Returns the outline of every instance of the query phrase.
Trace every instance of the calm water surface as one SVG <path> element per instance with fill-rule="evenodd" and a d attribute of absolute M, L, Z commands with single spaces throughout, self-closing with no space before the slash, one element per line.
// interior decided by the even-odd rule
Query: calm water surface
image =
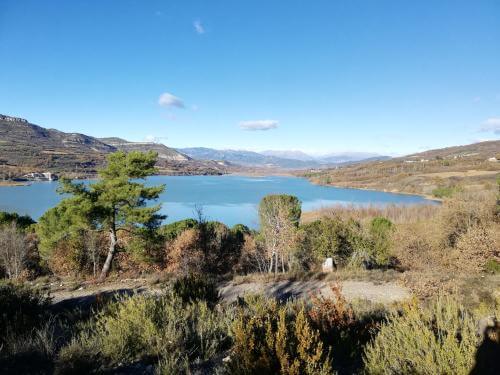
<path fill-rule="evenodd" d="M 261 198 L 268 194 L 286 193 L 297 196 L 302 202 L 302 209 L 306 211 L 336 204 L 373 205 L 435 203 L 421 197 L 381 192 L 328 187 L 313 185 L 303 178 L 277 176 L 253 177 L 228 175 L 224 176 L 154 176 L 147 179 L 149 185 L 166 184 L 166 189 L 160 198 L 162 205 L 162 213 L 168 215 L 167 223 L 194 216 L 196 207 L 202 207 L 205 215 L 208 219 L 221 221 L 231 226 L 239 222 L 254 228 L 258 227 L 257 206 Z M 13 211 L 23 214 L 27 214 L 37 219 L 48 209 L 56 205 L 61 198 L 56 192 L 57 182 L 37 182 L 28 186 L 0 187 L 0 211 Z"/>

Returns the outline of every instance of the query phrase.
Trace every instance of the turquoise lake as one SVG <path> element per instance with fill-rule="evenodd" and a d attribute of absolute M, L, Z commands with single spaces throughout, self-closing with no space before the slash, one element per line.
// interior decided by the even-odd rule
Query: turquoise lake
<path fill-rule="evenodd" d="M 352 189 L 327 187 L 315 185 L 303 178 L 277 176 L 253 177 L 228 175 L 224 176 L 155 176 L 148 178 L 147 185 L 166 184 L 166 189 L 159 201 L 163 204 L 162 213 L 168 216 L 166 221 L 170 222 L 196 216 L 196 207 L 202 207 L 204 215 L 210 220 L 218 220 L 230 226 L 241 223 L 253 228 L 258 227 L 257 206 L 261 198 L 268 194 L 286 193 L 297 196 L 302 202 L 303 211 L 339 204 L 345 205 L 434 204 L 436 203 L 418 196 Z M 36 182 L 26 186 L 0 187 L 0 211 L 8 211 L 31 215 L 36 220 L 48 209 L 56 205 L 61 198 L 56 191 L 58 182 Z"/>

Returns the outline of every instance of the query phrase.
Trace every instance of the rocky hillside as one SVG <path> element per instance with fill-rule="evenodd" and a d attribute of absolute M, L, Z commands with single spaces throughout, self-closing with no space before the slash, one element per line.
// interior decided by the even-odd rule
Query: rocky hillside
<path fill-rule="evenodd" d="M 320 184 L 344 187 L 350 187 L 408 193 L 439 196 L 439 192 L 445 191 L 450 193 L 456 190 L 493 189 L 496 185 L 495 181 L 500 172 L 500 141 L 488 141 L 472 144 L 427 151 L 384 161 L 375 161 L 311 172 L 305 174 L 312 181 Z"/>
<path fill-rule="evenodd" d="M 47 129 L 31 123 L 24 119 L 0 114 L 0 179 L 8 179 L 17 177 L 29 172 L 40 172 L 49 171 L 67 175 L 84 177 L 95 174 L 98 168 L 104 164 L 107 154 L 118 150 L 129 151 L 147 151 L 152 150 L 158 152 L 159 157 L 158 166 L 161 172 L 167 174 L 224 174 L 230 166 L 229 163 L 210 161 L 196 161 L 162 144 L 150 143 L 134 143 L 116 137 L 100 139 L 77 133 L 67 133 L 52 129 Z"/>
<path fill-rule="evenodd" d="M 83 134 L 73 133 L 65 133 L 57 130 L 44 128 L 30 123 L 24 119 L 2 115 L 0 115 L 0 165 L 5 168 L 32 169 L 36 170 L 79 171 L 94 170 L 96 166 L 102 164 L 107 153 L 113 152 L 117 149 L 97 139 Z"/>
<path fill-rule="evenodd" d="M 415 154 L 409 155 L 400 159 L 410 160 L 415 159 L 447 159 L 479 160 L 481 161 L 491 157 L 500 156 L 500 140 L 494 141 L 487 141 L 466 145 L 456 146 L 439 149 L 430 150 Z"/>
<path fill-rule="evenodd" d="M 190 157 L 179 152 L 160 143 L 148 142 L 130 142 L 126 140 L 120 138 L 114 137 L 109 138 L 100 138 L 100 142 L 101 141 L 120 150 L 127 152 L 132 151 L 139 151 L 143 152 L 152 150 L 157 152 L 160 160 L 181 162 L 191 160 Z"/>

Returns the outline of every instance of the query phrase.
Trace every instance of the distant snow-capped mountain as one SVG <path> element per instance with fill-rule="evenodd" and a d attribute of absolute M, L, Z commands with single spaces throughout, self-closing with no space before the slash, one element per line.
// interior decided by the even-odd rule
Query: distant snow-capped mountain
<path fill-rule="evenodd" d="M 289 169 L 316 168 L 339 164 L 343 164 L 362 161 L 366 159 L 373 160 L 381 160 L 389 158 L 376 154 L 359 152 L 330 154 L 322 156 L 315 156 L 296 150 L 270 150 L 258 152 L 243 150 L 231 150 L 233 149 L 220 150 L 202 147 L 194 147 L 192 148 L 179 148 L 178 151 L 194 159 L 205 160 L 221 160 L 245 166 L 271 167 Z"/>

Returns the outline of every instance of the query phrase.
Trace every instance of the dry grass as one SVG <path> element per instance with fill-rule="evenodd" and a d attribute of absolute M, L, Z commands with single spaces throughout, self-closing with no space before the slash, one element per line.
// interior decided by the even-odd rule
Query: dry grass
<path fill-rule="evenodd" d="M 483 189 L 495 184 L 495 178 L 500 172 L 500 163 L 485 160 L 498 154 L 499 141 L 494 141 L 459 147 L 454 149 L 429 151 L 414 157 L 407 157 L 352 165 L 334 169 L 313 172 L 303 174 L 313 182 L 325 185 L 369 189 L 425 195 L 431 195 L 433 190 L 439 187 L 445 187 L 460 186 L 465 190 L 479 186 Z"/>
<path fill-rule="evenodd" d="M 323 218 L 332 218 L 353 219 L 361 222 L 370 220 L 376 217 L 386 217 L 395 224 L 408 223 L 412 223 L 425 220 L 429 220 L 433 218 L 439 210 L 439 205 L 398 205 L 392 204 L 383 207 L 377 206 L 368 206 L 364 207 L 354 206 L 345 206 L 339 205 L 328 207 L 313 211 L 304 212 L 302 216 L 302 222 L 306 223 Z"/>

